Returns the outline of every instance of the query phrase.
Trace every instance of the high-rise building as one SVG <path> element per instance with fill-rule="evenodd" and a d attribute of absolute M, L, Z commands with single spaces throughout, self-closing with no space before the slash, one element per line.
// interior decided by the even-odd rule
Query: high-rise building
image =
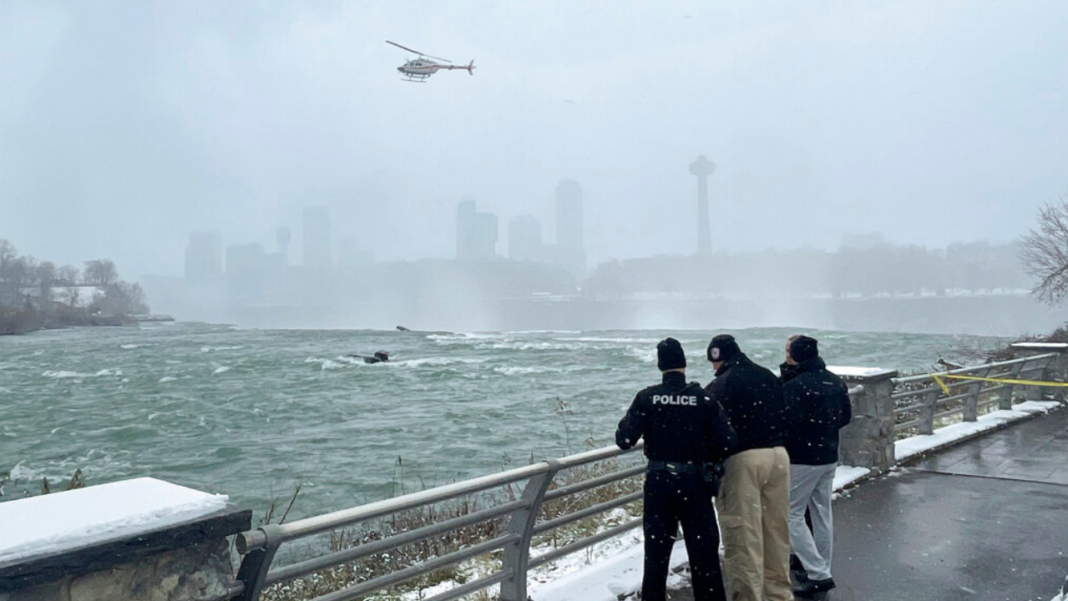
<path fill-rule="evenodd" d="M 457 212 L 456 247 L 456 259 L 461 260 L 488 260 L 496 258 L 496 246 L 498 238 L 498 226 L 496 214 L 478 212 L 475 201 L 469 197 L 465 197 L 458 205 Z"/>
<path fill-rule="evenodd" d="M 508 241 L 509 259 L 520 261 L 539 261 L 543 259 L 543 248 L 541 226 L 539 222 L 534 216 L 524 215 L 513 218 L 509 223 Z"/>
<path fill-rule="evenodd" d="M 185 252 L 185 280 L 192 284 L 200 284 L 218 281 L 222 275 L 222 265 L 223 261 L 221 233 L 213 231 L 195 231 L 190 233 L 188 246 Z"/>
<path fill-rule="evenodd" d="M 278 243 L 278 251 L 281 257 L 282 265 L 289 265 L 289 247 L 291 240 L 291 228 L 284 226 L 282 226 L 275 229 L 277 245 Z"/>
<path fill-rule="evenodd" d="M 229 295 L 232 300 L 238 300 L 246 302 L 262 302 L 270 275 L 269 270 L 269 263 L 262 244 L 257 243 L 228 246 L 226 250 L 226 277 Z"/>
<path fill-rule="evenodd" d="M 303 265 L 307 268 L 319 270 L 329 270 L 332 266 L 331 226 L 329 209 L 321 206 L 305 207 L 303 214 Z"/>
<path fill-rule="evenodd" d="M 556 244 L 560 261 L 581 269 L 585 268 L 583 205 L 582 189 L 578 182 L 571 180 L 562 180 L 556 188 Z"/>

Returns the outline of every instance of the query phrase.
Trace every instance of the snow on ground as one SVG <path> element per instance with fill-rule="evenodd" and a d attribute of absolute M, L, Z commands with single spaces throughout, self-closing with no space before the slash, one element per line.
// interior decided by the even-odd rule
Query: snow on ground
<path fill-rule="evenodd" d="M 834 490 L 838 491 L 868 476 L 872 472 L 868 468 L 848 466 L 838 466 L 833 483 Z"/>
<path fill-rule="evenodd" d="M 90 544 L 131 536 L 174 525 L 213 513 L 224 508 L 228 499 L 225 495 L 212 495 L 152 478 L 139 478 L 0 503 L 0 522 L 3 526 L 3 534 L 0 538 L 0 563 L 41 555 L 70 550 Z"/>
<path fill-rule="evenodd" d="M 914 456 L 965 438 L 1038 413 L 1046 413 L 1061 406 L 1057 401 L 1027 401 L 1013 406 L 1013 410 L 999 410 L 980 416 L 976 422 L 963 422 L 938 429 L 931 435 L 919 435 L 895 442 L 895 457 L 898 462 Z"/>
<path fill-rule="evenodd" d="M 616 601 L 622 596 L 636 592 L 641 588 L 644 556 L 643 538 L 640 530 L 636 530 L 634 535 L 630 537 L 632 544 L 589 565 L 584 565 L 586 555 L 580 552 L 560 559 L 559 572 L 565 574 L 547 582 L 540 582 L 533 576 L 528 588 L 529 596 L 535 601 Z M 833 488 L 837 491 L 867 476 L 872 471 L 867 468 L 847 466 L 839 466 L 836 471 Z M 684 543 L 681 539 L 674 548 L 670 562 L 671 571 L 668 582 L 669 590 L 685 583 L 673 571 L 689 562 Z"/>
<path fill-rule="evenodd" d="M 642 544 L 636 544 L 613 556 L 600 561 L 580 571 L 572 573 L 539 586 L 530 586 L 529 596 L 536 601 L 616 601 L 623 596 L 638 591 L 641 587 L 643 570 L 644 550 Z M 688 558 L 684 544 L 679 543 L 674 548 L 670 562 L 671 570 L 688 563 Z M 672 573 L 668 581 L 669 588 L 678 584 L 679 577 Z"/>
<path fill-rule="evenodd" d="M 639 590 L 641 586 L 644 552 L 639 530 L 634 537 L 634 544 L 587 566 L 571 566 L 575 571 L 545 583 L 531 582 L 530 597 L 535 601 L 614 601 Z M 1046 413 L 1062 405 L 1058 402 L 1028 401 L 1015 405 L 1012 410 L 996 411 L 979 417 L 979 422 L 961 423 L 936 430 L 934 435 L 917 436 L 898 441 L 895 446 L 896 457 L 898 461 L 1025 417 L 1039 413 Z M 860 467 L 838 466 L 833 487 L 838 491 L 868 476 L 872 470 Z M 682 539 L 674 547 L 671 562 L 672 570 L 687 563 L 688 559 Z M 669 587 L 680 584 L 678 575 L 669 576 Z M 580 553 L 560 560 L 564 562 L 584 555 Z M 1068 601 L 1068 597 L 1059 596 L 1051 601 Z"/>

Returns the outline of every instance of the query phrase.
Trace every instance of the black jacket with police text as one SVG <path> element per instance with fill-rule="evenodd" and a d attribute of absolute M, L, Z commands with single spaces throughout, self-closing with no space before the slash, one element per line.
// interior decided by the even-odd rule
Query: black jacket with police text
<path fill-rule="evenodd" d="M 725 409 L 729 421 L 737 434 L 739 442 L 736 453 L 759 448 L 771 448 L 785 445 L 783 403 L 779 379 L 769 370 L 752 362 L 744 353 L 739 353 L 723 363 L 716 372 L 716 377 L 704 390 Z"/>
<path fill-rule="evenodd" d="M 837 376 L 829 371 L 821 358 L 817 357 L 798 364 L 792 376 L 781 386 L 786 407 L 787 435 L 786 447 L 792 464 L 824 465 L 839 461 L 839 430 L 851 421 L 851 405 L 846 384 Z"/>
<path fill-rule="evenodd" d="M 685 374 L 678 372 L 664 373 L 662 383 L 645 389 L 638 393 L 616 431 L 616 444 L 623 450 L 632 448 L 643 436 L 645 440 L 644 453 L 651 460 L 685 463 L 700 463 L 723 460 L 731 454 L 737 439 L 721 407 L 711 399 L 697 383 L 686 383 Z"/>

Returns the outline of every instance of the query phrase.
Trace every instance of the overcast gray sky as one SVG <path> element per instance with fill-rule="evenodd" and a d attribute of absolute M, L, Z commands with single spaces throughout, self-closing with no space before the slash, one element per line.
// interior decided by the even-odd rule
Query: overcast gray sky
<path fill-rule="evenodd" d="M 70 2 L 0 0 L 0 237 L 10 238 L 24 252 L 66 263 L 111 256 L 126 274 L 179 273 L 188 230 L 221 229 L 226 243 L 259 241 L 273 248 L 273 227 L 298 224 L 303 204 L 326 204 L 333 210 L 335 239 L 352 235 L 383 259 L 452 256 L 455 203 L 466 193 L 500 217 L 503 246 L 508 218 L 527 213 L 539 216 L 551 241 L 554 187 L 561 178 L 578 179 L 585 190 L 588 252 L 592 260 L 693 251 L 696 184 L 686 165 L 702 152 L 719 165 L 711 181 L 714 250 L 758 250 L 771 246 L 836 248 L 844 231 L 882 231 L 894 242 L 943 246 L 954 241 L 1015 239 L 1031 225 L 1037 207 L 1068 190 L 1068 3 L 1062 2 L 598 2 L 189 2 Z M 474 78 L 461 71 L 439 73 L 424 85 L 401 82 L 395 69 L 408 57 L 386 38 L 456 62 L 477 61 Z"/>

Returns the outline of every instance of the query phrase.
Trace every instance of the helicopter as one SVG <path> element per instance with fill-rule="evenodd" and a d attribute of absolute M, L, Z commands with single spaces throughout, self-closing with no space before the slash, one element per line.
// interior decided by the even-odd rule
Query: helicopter
<path fill-rule="evenodd" d="M 473 76 L 474 63 L 473 59 L 467 66 L 438 63 L 434 61 L 452 62 L 446 59 L 431 56 L 387 40 L 387 43 L 417 55 L 418 58 L 409 60 L 403 65 L 397 68 L 407 81 L 414 82 L 423 82 L 439 70 L 452 70 L 459 69 L 466 70 Z"/>

